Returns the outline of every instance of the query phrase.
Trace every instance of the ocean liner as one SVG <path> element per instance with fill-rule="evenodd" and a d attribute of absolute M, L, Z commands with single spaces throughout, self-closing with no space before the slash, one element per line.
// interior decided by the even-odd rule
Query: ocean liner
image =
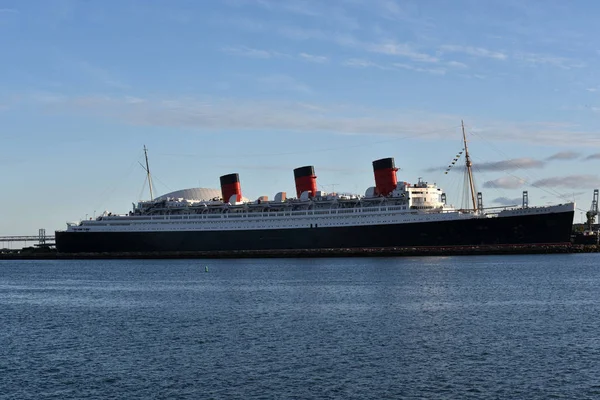
<path fill-rule="evenodd" d="M 140 252 L 151 253 L 172 252 L 265 251 L 347 249 L 372 249 L 414 247 L 533 245 L 567 244 L 570 240 L 575 204 L 571 203 L 531 208 L 527 203 L 525 191 L 522 206 L 490 209 L 483 208 L 482 196 L 475 189 L 465 133 L 463 126 L 464 155 L 472 205 L 467 209 L 456 208 L 446 203 L 446 194 L 436 185 L 420 180 L 413 184 L 397 180 L 397 169 L 393 158 L 384 158 L 372 162 L 375 185 L 360 196 L 331 193 L 317 190 L 317 177 L 313 166 L 300 167 L 293 170 L 297 197 L 288 199 L 285 192 L 277 193 L 272 201 L 264 196 L 254 201 L 243 200 L 239 175 L 235 173 L 220 176 L 221 196 L 211 199 L 153 198 L 148 160 L 146 151 L 146 170 L 150 187 L 150 200 L 137 202 L 129 213 L 120 215 L 105 212 L 96 218 L 67 224 L 67 230 L 55 232 L 57 250 L 61 253 L 117 253 Z"/>

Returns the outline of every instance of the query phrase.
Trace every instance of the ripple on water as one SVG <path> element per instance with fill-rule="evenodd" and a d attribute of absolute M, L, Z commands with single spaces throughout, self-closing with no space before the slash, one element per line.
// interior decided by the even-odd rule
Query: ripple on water
<path fill-rule="evenodd" d="M 599 398 L 597 364 L 600 354 L 599 319 L 600 259 L 593 254 L 540 256 L 276 260 L 202 260 L 0 262 L 0 399 L 201 398 L 462 398 L 471 399 L 504 398 Z"/>

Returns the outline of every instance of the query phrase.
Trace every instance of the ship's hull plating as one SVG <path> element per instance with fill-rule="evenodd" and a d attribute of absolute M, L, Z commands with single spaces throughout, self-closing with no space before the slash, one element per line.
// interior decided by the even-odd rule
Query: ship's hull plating
<path fill-rule="evenodd" d="M 65 253 L 98 252 L 103 253 L 126 252 L 187 252 L 248 250 L 325 249 L 348 248 L 378 248 L 420 246 L 470 246 L 568 243 L 570 240 L 574 211 L 554 213 L 460 220 L 415 223 L 286 229 L 204 231 L 104 232 L 56 232 L 56 244 L 58 252 Z"/>

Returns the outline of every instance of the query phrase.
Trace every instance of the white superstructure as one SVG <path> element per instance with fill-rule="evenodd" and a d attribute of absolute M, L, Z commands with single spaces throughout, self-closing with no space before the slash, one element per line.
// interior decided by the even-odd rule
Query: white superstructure
<path fill-rule="evenodd" d="M 68 226 L 68 231 L 123 232 L 139 231 L 262 230 L 374 225 L 416 223 L 483 218 L 493 218 L 505 216 L 565 211 L 574 208 L 574 204 L 548 207 L 509 208 L 492 212 L 460 210 L 444 202 L 441 189 L 434 184 L 421 181 L 414 185 L 403 182 L 398 183 L 396 189 L 387 197 L 375 195 L 375 187 L 368 188 L 364 196 L 319 192 L 312 199 L 305 195 L 297 199 L 285 199 L 285 193 L 278 193 L 272 202 L 261 199 L 251 202 L 224 203 L 219 197 L 209 200 L 190 200 L 182 198 L 161 197 L 156 200 L 139 202 L 128 215 L 115 215 L 107 212 L 93 220 L 86 220 Z"/>

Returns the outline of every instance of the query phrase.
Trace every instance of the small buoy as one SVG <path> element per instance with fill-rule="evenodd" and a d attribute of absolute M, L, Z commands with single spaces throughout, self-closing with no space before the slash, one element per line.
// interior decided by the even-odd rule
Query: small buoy
<path fill-rule="evenodd" d="M 205 272 L 208 272 L 208 266 L 205 266 Z"/>

